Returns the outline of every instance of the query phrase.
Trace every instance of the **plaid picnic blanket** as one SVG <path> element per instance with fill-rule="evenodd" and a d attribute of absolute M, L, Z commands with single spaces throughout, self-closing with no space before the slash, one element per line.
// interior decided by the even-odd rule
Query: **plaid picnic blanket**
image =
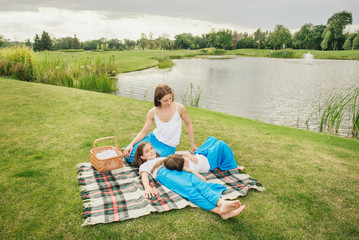
<path fill-rule="evenodd" d="M 196 207 L 196 205 L 177 194 L 150 177 L 150 185 L 156 188 L 157 193 L 155 197 L 148 199 L 144 196 L 144 190 L 138 169 L 124 161 L 124 167 L 119 169 L 103 173 L 99 172 L 91 166 L 90 162 L 81 163 L 77 165 L 78 173 L 78 182 L 80 186 L 81 197 L 83 201 L 83 216 L 85 220 L 82 226 L 113 222 L 126 220 L 150 214 L 152 212 L 161 212 L 168 211 L 172 209 L 180 209 L 187 206 Z M 223 192 L 222 198 L 227 199 L 234 199 L 240 196 L 245 196 L 249 189 L 256 189 L 260 191 L 264 191 L 264 187 L 256 180 L 238 170 L 221 171 L 220 169 L 216 169 L 203 175 L 209 182 L 220 183 L 228 188 Z"/>

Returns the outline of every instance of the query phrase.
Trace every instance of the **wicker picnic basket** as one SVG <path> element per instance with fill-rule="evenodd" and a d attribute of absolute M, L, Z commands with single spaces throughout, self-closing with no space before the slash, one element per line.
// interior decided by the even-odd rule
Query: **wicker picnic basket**
<path fill-rule="evenodd" d="M 113 137 L 108 137 L 97 139 L 94 142 L 94 147 L 90 152 L 90 160 L 91 164 L 94 168 L 100 172 L 104 172 L 113 170 L 119 168 L 123 167 L 123 156 L 121 152 L 119 151 L 117 138 L 112 136 Z M 116 141 L 116 149 L 112 146 L 108 146 L 100 147 L 96 148 L 96 143 L 99 141 L 104 140 L 107 139 L 115 139 Z M 117 156 L 104 159 L 101 159 L 97 158 L 97 154 L 107 150 L 114 150 L 117 154 Z"/>

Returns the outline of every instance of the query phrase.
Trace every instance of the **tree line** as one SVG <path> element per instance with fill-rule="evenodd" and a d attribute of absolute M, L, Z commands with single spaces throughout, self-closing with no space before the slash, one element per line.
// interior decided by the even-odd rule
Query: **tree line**
<path fill-rule="evenodd" d="M 170 39 L 169 34 L 163 33 L 158 38 L 154 38 L 152 33 L 148 34 L 142 33 L 140 39 L 136 40 L 124 39 L 125 40 L 103 38 L 96 40 L 91 40 L 80 42 L 77 37 L 53 38 L 44 30 L 41 36 L 36 34 L 33 42 L 26 40 L 25 44 L 33 47 L 34 51 L 72 49 L 76 49 L 106 51 L 138 49 L 161 49 L 165 50 L 174 49 L 199 49 L 213 47 L 227 50 L 232 49 L 252 48 L 263 49 L 282 49 L 286 48 L 301 49 L 326 50 L 342 50 L 359 49 L 359 31 L 355 33 L 344 33 L 344 29 L 352 23 L 352 12 L 342 11 L 332 15 L 327 21 L 327 25 L 314 25 L 310 23 L 304 24 L 298 31 L 293 34 L 284 25 L 276 25 L 274 31 L 262 31 L 259 27 L 253 34 L 241 33 L 227 29 L 222 29 L 218 30 L 212 29 L 209 33 L 196 36 L 190 33 L 184 33 L 176 35 L 173 40 Z M 9 44 L 4 37 L 0 35 L 0 47 L 5 46 Z"/>

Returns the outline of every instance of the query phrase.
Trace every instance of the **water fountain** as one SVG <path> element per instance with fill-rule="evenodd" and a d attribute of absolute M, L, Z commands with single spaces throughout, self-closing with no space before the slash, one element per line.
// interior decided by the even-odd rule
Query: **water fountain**
<path fill-rule="evenodd" d="M 313 63 L 314 55 L 309 52 L 305 54 L 304 53 L 303 58 L 304 58 L 306 63 Z"/>

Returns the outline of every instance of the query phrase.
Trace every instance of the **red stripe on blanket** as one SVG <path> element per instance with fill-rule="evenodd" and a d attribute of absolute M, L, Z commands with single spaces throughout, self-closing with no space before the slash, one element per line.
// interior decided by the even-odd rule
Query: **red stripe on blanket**
<path fill-rule="evenodd" d="M 160 198 L 160 195 L 159 195 L 155 185 L 152 181 L 150 184 L 151 188 L 155 190 L 155 194 L 158 200 L 161 204 L 161 205 L 164 209 L 166 211 L 170 210 L 170 208 L 161 196 Z"/>
<path fill-rule="evenodd" d="M 108 180 L 106 175 L 102 173 L 103 179 L 109 191 L 110 197 L 111 195 L 112 204 L 114 212 L 114 221 L 119 221 L 119 216 L 118 207 L 114 207 L 117 206 L 118 206 L 116 197 L 115 196 L 112 190 L 111 189 L 111 185 Z"/>
<path fill-rule="evenodd" d="M 242 186 L 245 184 L 240 185 L 231 179 L 226 176 L 225 175 L 222 171 L 221 174 L 222 175 L 224 179 L 229 180 L 227 181 L 231 182 L 235 184 L 235 186 L 242 188 Z"/>
<path fill-rule="evenodd" d="M 102 194 L 100 193 L 107 194 L 121 192 L 123 191 L 132 189 L 137 187 L 137 185 L 133 185 L 133 186 L 126 188 L 124 188 L 114 191 L 111 189 L 112 190 L 108 192 L 102 191 L 98 191 L 91 194 L 83 195 L 83 197 L 89 197 L 93 196 L 97 194 Z"/>

